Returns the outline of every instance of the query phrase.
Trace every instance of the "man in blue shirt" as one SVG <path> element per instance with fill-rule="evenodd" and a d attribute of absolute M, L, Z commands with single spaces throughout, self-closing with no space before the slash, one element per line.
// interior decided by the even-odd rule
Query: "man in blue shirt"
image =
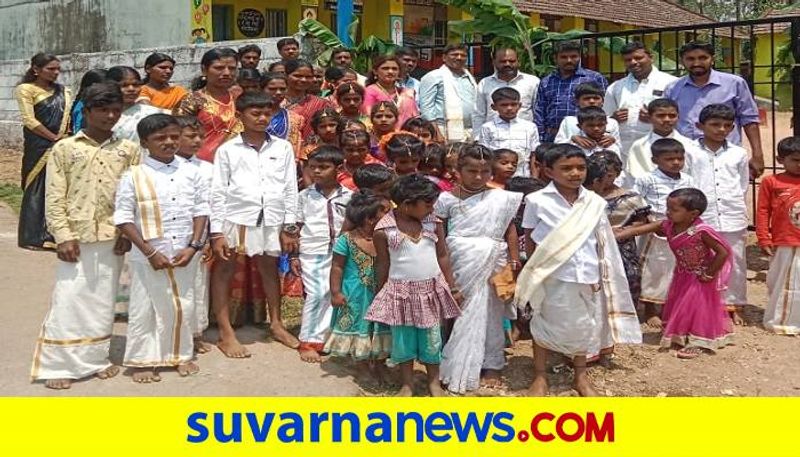
<path fill-rule="evenodd" d="M 579 84 L 588 83 L 594 84 L 605 91 L 607 84 L 606 79 L 600 74 L 594 71 L 583 68 L 580 63 L 581 57 L 581 44 L 577 41 L 565 41 L 554 44 L 555 58 L 557 69 L 549 75 L 543 78 L 539 86 L 534 107 L 534 121 L 538 128 L 542 142 L 553 142 L 563 118 L 567 116 L 575 115 L 578 108 L 574 98 L 574 90 Z"/>

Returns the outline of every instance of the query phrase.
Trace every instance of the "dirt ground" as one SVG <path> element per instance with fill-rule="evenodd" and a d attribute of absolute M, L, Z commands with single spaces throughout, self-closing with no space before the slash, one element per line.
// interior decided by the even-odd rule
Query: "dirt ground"
<path fill-rule="evenodd" d="M 355 384 L 352 367 L 329 359 L 320 366 L 301 363 L 295 352 L 265 340 L 266 331 L 259 327 L 245 327 L 239 332 L 254 357 L 246 360 L 226 360 L 218 350 L 200 357 L 201 374 L 182 379 L 174 373 L 166 373 L 162 382 L 149 385 L 135 385 L 125 373 L 109 381 L 89 380 L 78 382 L 68 391 L 51 391 L 36 383 L 30 383 L 28 376 L 35 340 L 47 309 L 55 264 L 53 254 L 28 252 L 16 248 L 16 217 L 7 206 L 0 205 L 0 306 L 4 316 L 0 329 L 5 350 L 0 353 L 0 395 L 23 396 L 184 396 L 316 396 L 393 395 L 394 388 L 380 388 L 372 384 Z M 590 375 L 601 393 L 610 396 L 800 396 L 800 338 L 773 335 L 764 331 L 760 324 L 766 299 L 765 275 L 768 264 L 752 241 L 748 253 L 748 291 L 750 304 L 744 314 L 749 325 L 737 328 L 735 345 L 721 350 L 717 354 L 686 361 L 658 350 L 659 333 L 645 330 L 643 345 L 618 347 L 610 365 L 590 368 Z M 508 351 L 508 366 L 505 372 L 505 386 L 500 389 L 482 389 L 472 394 L 478 396 L 521 396 L 532 379 L 531 341 L 521 341 Z M 20 154 L 14 151 L 0 150 L 0 182 L 18 182 Z M 571 396 L 569 368 L 560 367 L 549 375 L 552 395 Z M 112 344 L 112 360 L 120 362 L 124 345 L 125 323 L 117 323 Z M 418 371 L 418 392 L 423 392 L 424 375 Z M 767 130 L 761 132 L 766 141 L 772 137 Z M 770 148 L 765 141 L 765 152 L 769 155 Z M 298 310 L 287 310 L 296 317 Z"/>

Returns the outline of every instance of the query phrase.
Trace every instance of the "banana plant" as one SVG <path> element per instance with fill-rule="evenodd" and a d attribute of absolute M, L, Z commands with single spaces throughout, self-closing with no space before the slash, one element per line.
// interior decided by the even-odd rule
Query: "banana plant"
<path fill-rule="evenodd" d="M 315 39 L 322 47 L 312 47 L 314 56 L 312 57 L 315 63 L 323 67 L 329 67 L 333 50 L 337 48 L 347 48 L 335 33 L 319 21 L 311 19 L 303 19 L 299 24 L 299 31 L 301 35 Z M 372 35 L 366 37 L 351 50 L 354 56 L 353 63 L 354 69 L 362 73 L 368 72 L 371 68 L 372 59 L 377 56 L 391 53 L 397 48 L 395 44 Z M 358 28 L 358 18 L 354 16 L 354 19 L 348 27 L 348 34 L 352 42 L 356 44 L 356 36 Z"/>

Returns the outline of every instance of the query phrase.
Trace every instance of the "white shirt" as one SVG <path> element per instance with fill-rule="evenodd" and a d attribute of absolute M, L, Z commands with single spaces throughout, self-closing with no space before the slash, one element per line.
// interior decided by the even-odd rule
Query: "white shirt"
<path fill-rule="evenodd" d="M 559 130 L 554 141 L 556 143 L 571 143 L 571 137 L 583 134 L 578 124 L 577 116 L 565 116 L 560 125 Z M 612 136 L 616 140 L 617 150 L 619 153 L 620 134 L 618 122 L 612 118 L 608 117 L 607 120 L 606 133 Z"/>
<path fill-rule="evenodd" d="M 112 129 L 117 138 L 124 138 L 139 144 L 140 140 L 138 134 L 137 128 L 138 124 L 143 118 L 153 114 L 168 113 L 167 111 L 145 103 L 136 103 L 121 113 L 120 117 Z"/>
<path fill-rule="evenodd" d="M 603 108 L 609 116 L 621 109 L 629 109 L 627 120 L 620 124 L 621 145 L 623 153 L 627 152 L 633 142 L 652 130 L 651 124 L 639 121 L 639 110 L 645 107 L 653 100 L 664 97 L 666 86 L 679 78 L 661 71 L 654 67 L 649 75 L 641 81 L 637 80 L 630 72 L 626 77 L 611 84 L 606 91 Z"/>
<path fill-rule="evenodd" d="M 653 172 L 646 176 L 642 177 L 636 179 L 633 190 L 639 194 L 646 202 L 651 207 L 651 211 L 657 218 L 662 219 L 666 217 L 666 207 L 668 195 L 673 191 L 678 189 L 695 187 L 695 181 L 690 175 L 683 173 L 676 179 L 669 177 L 659 169 L 655 169 Z"/>
<path fill-rule="evenodd" d="M 508 121 L 497 117 L 492 120 L 484 123 L 480 130 L 478 142 L 483 145 L 493 150 L 500 149 L 509 149 L 518 153 L 517 169 L 513 176 L 530 177 L 530 156 L 539 144 L 539 133 L 535 123 L 517 118 Z"/>
<path fill-rule="evenodd" d="M 624 164 L 624 170 L 627 178 L 622 187 L 628 188 L 632 187 L 636 179 L 642 177 L 646 176 L 657 168 L 655 164 L 652 160 L 652 153 L 651 148 L 653 143 L 659 139 L 670 138 L 677 140 L 684 146 L 686 161 L 683 172 L 694 175 L 687 165 L 691 162 L 689 156 L 696 154 L 696 146 L 694 141 L 680 134 L 677 130 L 673 130 L 668 136 L 662 136 L 652 131 L 645 136 L 635 141 L 628 150 L 627 159 Z"/>
<path fill-rule="evenodd" d="M 176 156 L 171 163 L 163 163 L 148 156 L 144 158 L 142 168 L 154 184 L 163 227 L 163 238 L 147 240 L 151 246 L 170 258 L 190 243 L 193 233 L 193 218 L 210 215 L 207 185 L 196 166 L 191 165 L 184 159 Z M 142 222 L 131 171 L 127 171 L 121 179 L 117 189 L 114 217 L 114 224 L 134 223 L 141 232 Z M 147 262 L 146 256 L 137 248 L 133 248 L 130 260 Z"/>
<path fill-rule="evenodd" d="M 475 108 L 472 115 L 472 125 L 475 130 L 480 129 L 484 123 L 497 117 L 497 112 L 490 107 L 493 103 L 491 96 L 496 89 L 503 87 L 510 87 L 516 90 L 520 93 L 520 109 L 518 115 L 521 119 L 533 122 L 533 108 L 540 80 L 537 76 L 532 75 L 522 72 L 518 72 L 516 76 L 509 81 L 498 78 L 497 71 L 494 74 L 483 79 L 478 83 L 475 104 Z M 475 136 L 479 135 L 477 131 L 473 135 Z"/>
<path fill-rule="evenodd" d="M 298 222 L 302 224 L 300 235 L 300 242 L 299 251 L 304 254 L 326 254 L 330 253 L 334 242 L 341 230 L 345 217 L 345 209 L 347 204 L 352 196 L 352 191 L 343 186 L 334 191 L 327 197 L 318 190 L 315 185 L 299 192 L 299 205 Z"/>
<path fill-rule="evenodd" d="M 703 140 L 699 139 L 695 143 L 697 147 L 697 154 L 691 157 L 687 166 L 692 172 L 698 188 L 704 192 L 708 200 L 708 208 L 701 216 L 705 222 L 721 232 L 733 232 L 746 229 L 748 225 L 746 202 L 746 195 L 749 183 L 749 164 L 747 151 L 743 148 L 728 142 L 716 151 L 712 151 L 704 145 Z"/>
<path fill-rule="evenodd" d="M 270 135 L 259 150 L 244 141 L 243 137 L 239 135 L 220 146 L 216 151 L 212 179 L 210 232 L 221 233 L 224 221 L 251 227 L 260 225 L 267 226 L 276 226 L 295 223 L 297 219 L 297 204 L 298 200 L 297 175 L 294 153 L 290 142 Z"/>
<path fill-rule="evenodd" d="M 569 214 L 572 210 L 572 206 L 558 191 L 552 182 L 542 190 L 527 195 L 522 224 L 525 229 L 532 229 L 531 238 L 537 244 L 541 243 Z M 583 284 L 597 284 L 599 280 L 599 263 L 597 239 L 593 231 L 588 238 L 569 260 L 562 265 L 551 276 L 562 281 Z M 580 187 L 577 202 L 587 197 L 589 191 Z M 608 223 L 607 219 L 603 218 L 600 223 Z"/>
<path fill-rule="evenodd" d="M 213 173 L 213 167 L 212 163 L 198 158 L 195 156 L 193 156 L 184 160 L 198 168 L 201 176 L 207 183 L 208 190 L 210 193 L 211 188 Z M 209 200 L 210 202 L 210 195 Z"/>

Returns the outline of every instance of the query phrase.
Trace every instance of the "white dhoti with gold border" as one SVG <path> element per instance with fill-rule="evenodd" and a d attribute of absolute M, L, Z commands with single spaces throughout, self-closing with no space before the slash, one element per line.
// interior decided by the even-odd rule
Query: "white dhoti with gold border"
<path fill-rule="evenodd" d="M 81 243 L 78 262 L 74 263 L 59 261 L 56 272 L 56 282 L 53 290 L 50 308 L 45 318 L 36 346 L 31 373 L 32 379 L 80 379 L 97 373 L 111 366 L 108 358 L 114 319 L 114 307 L 122 261 L 122 257 L 113 254 L 114 240 L 92 243 Z"/>
<path fill-rule="evenodd" d="M 763 322 L 765 328 L 778 334 L 791 335 L 800 335 L 800 248 L 793 246 L 777 246 L 771 260 L 767 280 L 769 298 L 764 315 Z"/>
<path fill-rule="evenodd" d="M 194 308 L 190 322 L 191 331 L 194 336 L 199 336 L 209 327 L 209 295 L 210 297 L 209 280 L 210 268 L 208 263 L 202 263 L 202 252 L 197 252 L 188 267 L 195 270 L 193 285 L 190 298 Z"/>
<path fill-rule="evenodd" d="M 747 229 L 734 232 L 720 232 L 720 235 L 724 237 L 731 247 L 732 261 L 732 266 L 727 289 L 723 292 L 725 304 L 730 308 L 743 306 L 747 304 L 747 270 L 746 251 Z"/>
<path fill-rule="evenodd" d="M 676 261 L 666 239 L 653 234 L 649 234 L 641 237 L 639 241 L 640 245 L 641 285 L 640 301 L 661 304 L 665 303 Z"/>
<path fill-rule="evenodd" d="M 131 290 L 126 347 L 123 366 L 139 367 L 174 366 L 192 361 L 193 356 L 193 344 L 191 322 L 194 318 L 194 306 L 191 298 L 194 284 L 196 270 L 189 266 L 155 271 L 148 263 L 131 261 Z"/>

